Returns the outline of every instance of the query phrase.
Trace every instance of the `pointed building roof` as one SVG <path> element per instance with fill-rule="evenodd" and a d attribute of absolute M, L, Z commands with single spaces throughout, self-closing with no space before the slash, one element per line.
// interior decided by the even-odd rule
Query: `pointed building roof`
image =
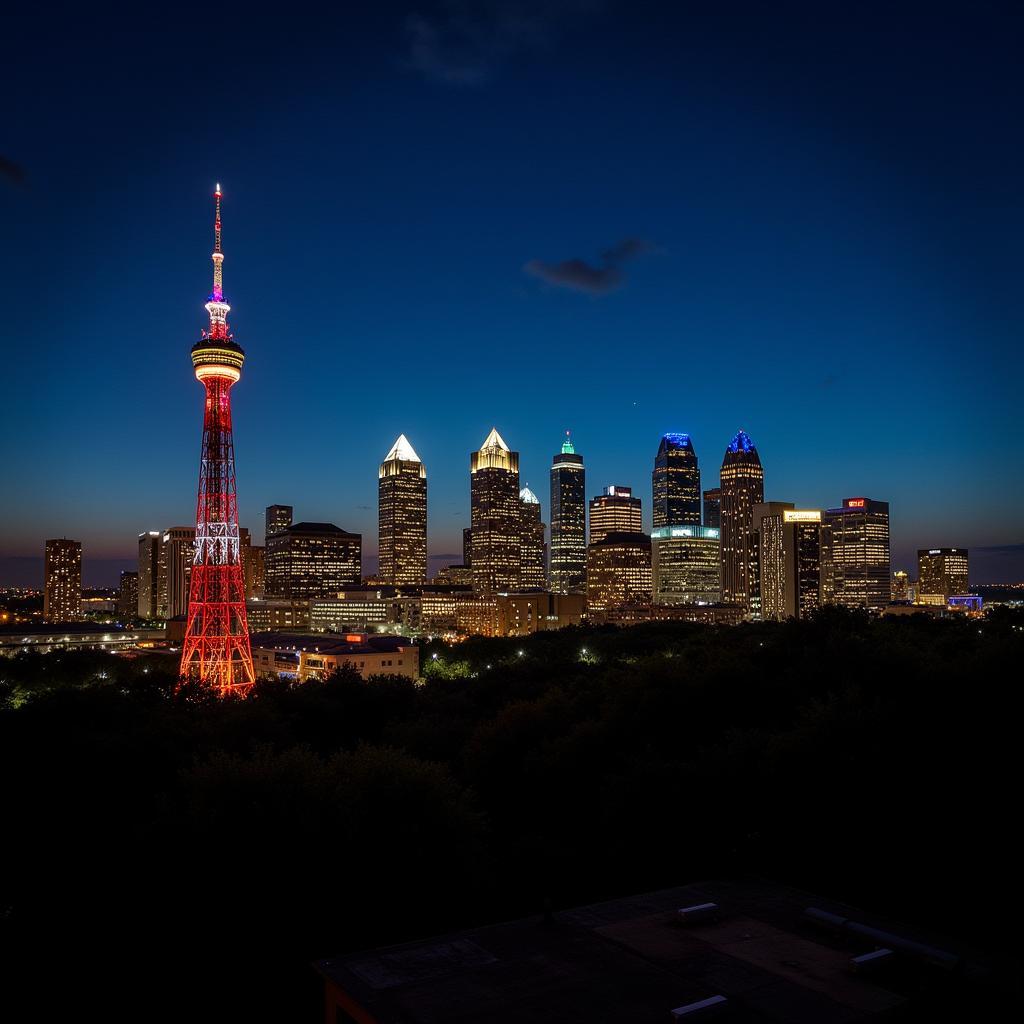
<path fill-rule="evenodd" d="M 401 434 L 385 457 L 384 462 L 395 461 L 404 461 L 420 463 L 420 459 L 404 434 Z"/>
<path fill-rule="evenodd" d="M 522 502 L 532 504 L 540 504 L 539 500 L 531 489 L 527 485 L 521 489 L 519 497 Z"/>
<path fill-rule="evenodd" d="M 509 451 L 508 447 L 498 432 L 496 428 L 492 428 L 481 448 L 481 450 L 492 448 L 499 448 L 504 451 Z"/>
<path fill-rule="evenodd" d="M 728 451 L 736 453 L 741 451 L 745 453 L 756 452 L 756 447 L 750 437 L 743 429 L 739 430 L 730 443 Z"/>

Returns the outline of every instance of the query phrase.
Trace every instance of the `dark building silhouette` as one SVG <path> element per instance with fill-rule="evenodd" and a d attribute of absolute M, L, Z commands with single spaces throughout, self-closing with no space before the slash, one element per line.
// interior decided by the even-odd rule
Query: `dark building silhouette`
<path fill-rule="evenodd" d="M 721 524 L 721 489 L 717 487 L 703 491 L 703 525 L 713 528 L 719 528 Z"/>

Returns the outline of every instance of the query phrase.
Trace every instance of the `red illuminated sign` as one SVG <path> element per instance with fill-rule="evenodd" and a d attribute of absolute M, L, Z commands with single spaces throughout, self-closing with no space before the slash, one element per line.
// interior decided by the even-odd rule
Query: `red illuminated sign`
<path fill-rule="evenodd" d="M 851 498 L 846 500 L 846 506 L 854 508 L 863 508 L 866 504 L 866 499 L 862 498 Z"/>

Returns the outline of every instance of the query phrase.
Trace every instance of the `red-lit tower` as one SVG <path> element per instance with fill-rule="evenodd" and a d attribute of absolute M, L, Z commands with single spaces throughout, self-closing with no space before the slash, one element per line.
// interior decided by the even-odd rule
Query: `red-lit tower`
<path fill-rule="evenodd" d="M 222 694 L 247 692 L 254 679 L 246 612 L 244 580 L 240 552 L 230 395 L 230 389 L 240 378 L 245 352 L 234 341 L 227 325 L 228 304 L 224 301 L 222 285 L 221 190 L 218 183 L 215 193 L 215 247 L 212 255 L 214 276 L 213 291 L 206 305 L 211 325 L 190 351 L 197 380 L 205 386 L 206 396 L 196 520 L 196 534 L 186 631 L 181 664 L 181 677 L 196 677 Z"/>

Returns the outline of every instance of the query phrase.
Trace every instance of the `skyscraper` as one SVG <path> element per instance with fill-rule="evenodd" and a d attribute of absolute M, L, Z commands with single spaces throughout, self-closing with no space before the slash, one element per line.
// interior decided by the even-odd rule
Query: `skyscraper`
<path fill-rule="evenodd" d="M 160 564 L 162 534 L 158 531 L 149 531 L 140 534 L 138 538 L 138 601 L 137 614 L 139 618 L 146 619 L 156 618 L 158 614 L 159 594 L 161 573 Z"/>
<path fill-rule="evenodd" d="M 334 598 L 340 591 L 361 587 L 361 535 L 350 533 L 331 523 L 301 522 L 293 524 L 268 538 L 266 548 L 266 593 L 268 597 L 309 598 Z"/>
<path fill-rule="evenodd" d="M 521 532 L 520 589 L 544 589 L 546 584 L 546 562 L 545 525 L 542 520 L 541 506 L 537 496 L 526 486 L 520 492 L 522 521 Z"/>
<path fill-rule="evenodd" d="M 137 571 L 121 571 L 120 576 L 118 602 L 118 613 L 123 622 L 129 622 L 135 619 L 138 613 L 138 581 L 139 577 Z"/>
<path fill-rule="evenodd" d="M 554 456 L 550 474 L 550 509 L 551 525 L 549 587 L 553 593 L 584 593 L 586 589 L 586 521 L 585 470 L 582 456 L 576 453 L 568 431 L 560 452 Z"/>
<path fill-rule="evenodd" d="M 421 586 L 427 578 L 427 481 L 425 467 L 403 433 L 396 441 L 379 467 L 378 497 L 379 549 L 379 576 L 383 584 Z"/>
<path fill-rule="evenodd" d="M 246 596 L 247 600 L 265 596 L 265 546 L 250 545 L 243 553 L 244 557 L 243 565 Z"/>
<path fill-rule="evenodd" d="M 651 533 L 653 589 L 653 601 L 657 604 L 710 604 L 721 600 L 721 576 L 720 537 L 718 528 L 696 525 L 655 527 Z"/>
<path fill-rule="evenodd" d="M 752 591 L 752 611 L 759 619 L 780 621 L 790 617 L 804 618 L 821 606 L 822 599 L 822 579 L 821 510 L 797 510 L 791 502 L 768 502 L 755 505 L 753 511 L 753 528 L 757 570 Z"/>
<path fill-rule="evenodd" d="M 520 585 L 522 519 L 519 480 L 519 454 L 510 450 L 496 430 L 492 429 L 479 451 L 471 453 L 471 553 L 474 590 L 481 594 L 517 590 Z"/>
<path fill-rule="evenodd" d="M 701 490 L 698 460 L 689 435 L 680 433 L 666 433 L 661 439 L 652 475 L 652 491 L 653 495 L 652 518 L 654 527 L 701 524 Z"/>
<path fill-rule="evenodd" d="M 728 604 L 736 604 L 750 611 L 753 566 L 752 513 L 753 506 L 764 501 L 764 473 L 755 445 L 745 431 L 740 430 L 734 437 L 725 451 L 720 475 L 721 513 L 722 601 Z"/>
<path fill-rule="evenodd" d="M 921 597 L 941 595 L 946 602 L 953 595 L 966 595 L 968 591 L 968 549 L 960 548 L 918 549 L 918 571 L 919 587 L 918 592 Z"/>
<path fill-rule="evenodd" d="M 240 380 L 245 354 L 228 329 L 227 318 L 230 308 L 224 299 L 222 284 L 221 193 L 219 184 L 215 192 L 215 243 L 213 255 L 213 291 L 206 305 L 211 327 L 190 350 L 195 376 L 205 389 L 205 409 L 197 505 L 195 551 L 180 672 L 183 677 L 193 675 L 222 694 L 247 691 L 254 681 L 240 550 L 230 393 L 231 387 Z"/>
<path fill-rule="evenodd" d="M 293 506 L 287 505 L 271 505 L 265 509 L 265 544 L 269 537 L 281 532 L 291 526 L 293 521 Z"/>
<path fill-rule="evenodd" d="M 590 514 L 589 543 L 593 544 L 602 540 L 607 533 L 614 532 L 643 533 L 641 499 L 632 495 L 631 488 L 618 485 L 605 486 L 603 493 L 593 498 L 589 506 Z"/>
<path fill-rule="evenodd" d="M 862 497 L 844 499 L 843 507 L 826 510 L 823 514 L 823 521 L 830 529 L 828 537 L 832 599 L 835 603 L 852 608 L 882 609 L 891 600 L 889 503 Z"/>
<path fill-rule="evenodd" d="M 891 597 L 893 602 L 906 602 L 909 598 L 910 584 L 907 572 L 903 570 L 897 570 L 893 572 L 891 580 Z"/>
<path fill-rule="evenodd" d="M 81 542 L 62 538 L 45 541 L 44 618 L 53 623 L 71 622 L 82 618 L 81 605 Z"/>
<path fill-rule="evenodd" d="M 190 579 L 195 552 L 195 527 L 174 527 L 164 531 L 161 540 L 158 616 L 165 619 L 186 616 L 188 608 Z"/>
<path fill-rule="evenodd" d="M 703 525 L 714 528 L 719 528 L 721 524 L 721 489 L 717 487 L 703 491 Z"/>

